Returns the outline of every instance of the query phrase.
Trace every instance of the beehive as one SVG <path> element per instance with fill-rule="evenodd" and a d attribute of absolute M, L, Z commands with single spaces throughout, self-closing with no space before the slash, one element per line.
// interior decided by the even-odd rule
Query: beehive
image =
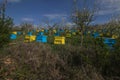
<path fill-rule="evenodd" d="M 110 33 L 105 34 L 108 36 L 110 36 Z"/>
<path fill-rule="evenodd" d="M 31 36 L 27 35 L 26 34 L 24 42 L 32 42 L 36 40 L 36 36 L 34 35 Z"/>
<path fill-rule="evenodd" d="M 40 30 L 43 32 L 44 32 L 44 29 Z"/>
<path fill-rule="evenodd" d="M 88 31 L 88 34 L 92 33 L 90 32 L 92 31 Z"/>
<path fill-rule="evenodd" d="M 54 30 L 52 31 L 55 33 L 58 31 Z"/>
<path fill-rule="evenodd" d="M 26 33 L 30 36 L 32 36 L 32 32 L 30 32 Z"/>
<path fill-rule="evenodd" d="M 104 38 L 103 40 L 104 44 L 109 45 L 107 46 L 112 47 L 116 42 L 116 40 L 111 38 Z"/>
<path fill-rule="evenodd" d="M 47 31 L 45 28 L 44 33 L 48 33 L 48 29 Z"/>
<path fill-rule="evenodd" d="M 71 33 L 66 33 L 66 37 L 70 38 L 71 37 Z"/>
<path fill-rule="evenodd" d="M 15 31 L 11 33 L 17 35 L 17 32 Z"/>
<path fill-rule="evenodd" d="M 40 30 L 36 30 L 36 32 L 40 32 Z"/>
<path fill-rule="evenodd" d="M 76 32 L 72 32 L 72 35 L 76 35 Z"/>
<path fill-rule="evenodd" d="M 56 32 L 54 35 L 56 36 L 60 36 L 60 33 Z"/>
<path fill-rule="evenodd" d="M 47 42 L 47 36 L 42 36 L 38 35 L 36 38 L 36 42 L 48 43 Z"/>
<path fill-rule="evenodd" d="M 13 40 L 17 39 L 17 35 L 15 34 L 11 34 L 10 37 L 11 40 Z"/>
<path fill-rule="evenodd" d="M 19 31 L 18 30 L 17 35 L 21 35 L 23 33 Z"/>
<path fill-rule="evenodd" d="M 113 40 L 114 39 L 117 39 L 119 37 L 116 35 L 112 35 Z"/>
<path fill-rule="evenodd" d="M 91 35 L 95 38 L 96 38 L 100 36 L 101 35 L 97 32 L 96 32 Z"/>
<path fill-rule="evenodd" d="M 65 44 L 65 37 L 55 37 L 54 42 L 54 44 Z"/>
<path fill-rule="evenodd" d="M 103 37 L 103 33 L 100 33 L 100 37 Z"/>
<path fill-rule="evenodd" d="M 38 35 L 43 35 L 45 33 L 43 32 L 39 32 Z"/>

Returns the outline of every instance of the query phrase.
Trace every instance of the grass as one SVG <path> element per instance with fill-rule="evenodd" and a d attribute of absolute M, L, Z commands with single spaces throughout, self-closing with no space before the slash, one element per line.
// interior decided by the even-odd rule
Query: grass
<path fill-rule="evenodd" d="M 20 36 L 17 38 L 18 39 L 11 42 L 17 44 L 7 46 L 0 50 L 0 75 L 1 79 L 6 80 L 6 79 L 19 80 L 45 80 L 111 80 L 120 79 L 119 76 L 120 71 L 119 69 L 120 65 L 118 65 L 120 60 L 119 52 L 119 48 L 117 47 L 115 50 L 111 51 L 104 47 L 104 46 L 101 42 L 101 40 L 92 38 L 88 36 L 85 37 L 83 47 L 80 46 L 80 36 L 78 35 L 79 36 L 74 36 L 71 38 L 66 38 L 66 44 L 64 45 L 54 45 L 53 42 L 54 38 L 53 36 L 49 36 L 48 39 L 48 43 L 45 44 L 41 43 L 31 42 L 33 43 L 25 43 L 23 42 L 24 36 Z M 6 61 L 10 64 L 6 64 L 5 62 Z M 118 43 L 114 46 L 118 46 Z M 117 65 L 119 66 L 114 66 Z"/>

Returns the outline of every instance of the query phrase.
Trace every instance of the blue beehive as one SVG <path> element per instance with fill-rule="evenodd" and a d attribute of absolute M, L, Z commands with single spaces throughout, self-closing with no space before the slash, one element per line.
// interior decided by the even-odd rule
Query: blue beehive
<path fill-rule="evenodd" d="M 17 35 L 15 34 L 11 34 L 10 37 L 11 40 L 13 40 L 17 39 Z"/>
<path fill-rule="evenodd" d="M 48 33 L 48 30 L 46 29 L 43 31 L 46 33 Z"/>
<path fill-rule="evenodd" d="M 32 32 L 28 32 L 28 35 L 31 36 L 32 34 Z"/>
<path fill-rule="evenodd" d="M 65 31 L 63 29 L 59 29 L 58 32 L 63 33 Z"/>
<path fill-rule="evenodd" d="M 18 33 L 17 31 L 17 35 L 21 35 L 23 33 L 19 31 Z"/>
<path fill-rule="evenodd" d="M 41 36 L 45 33 L 42 32 L 39 32 L 38 35 Z"/>
<path fill-rule="evenodd" d="M 116 40 L 111 38 L 104 38 L 103 40 L 104 44 L 108 45 L 109 47 L 113 47 L 113 46 L 116 42 Z"/>
<path fill-rule="evenodd" d="M 77 32 L 75 30 L 71 30 L 71 32 Z"/>
<path fill-rule="evenodd" d="M 56 36 L 60 36 L 60 33 L 58 32 L 54 34 Z"/>
<path fill-rule="evenodd" d="M 91 35 L 95 38 L 96 38 L 100 36 L 101 35 L 97 32 L 96 32 Z"/>
<path fill-rule="evenodd" d="M 38 35 L 36 38 L 36 42 L 48 43 L 47 42 L 47 36 L 42 36 Z"/>

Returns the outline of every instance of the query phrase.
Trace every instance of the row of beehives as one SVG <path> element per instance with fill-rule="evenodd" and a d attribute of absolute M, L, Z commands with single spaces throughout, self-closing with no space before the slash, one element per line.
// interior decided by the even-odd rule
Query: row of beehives
<path fill-rule="evenodd" d="M 37 35 L 33 35 L 32 32 L 28 32 L 24 39 L 24 42 L 34 42 L 34 41 L 43 43 L 47 43 L 48 42 L 48 38 L 47 40 L 48 36 L 44 35 L 44 33 L 43 32 L 39 32 Z M 65 37 L 57 36 L 55 36 L 54 43 L 55 44 L 65 44 Z M 13 32 L 10 37 L 12 41 L 13 40 L 17 39 L 17 36 L 21 34 L 18 34 L 18 32 Z"/>
<path fill-rule="evenodd" d="M 24 42 L 31 42 L 35 41 L 38 42 L 47 43 L 47 36 L 43 34 L 49 32 L 47 30 L 44 30 L 40 31 L 35 31 L 38 32 L 36 37 L 36 35 L 33 35 L 33 32 L 28 32 L 26 36 L 25 37 Z M 78 34 L 81 34 L 81 32 L 73 30 L 72 31 L 66 30 L 65 33 L 66 32 L 65 36 L 61 37 L 60 38 L 61 35 L 59 34 L 64 32 L 65 31 L 63 30 L 58 30 L 60 31 L 53 30 L 55 38 L 54 40 L 54 44 L 65 44 L 65 37 L 70 37 L 68 38 L 72 37 L 73 34 L 74 36 Z M 91 32 L 89 31 L 83 34 L 89 34 L 93 36 L 95 38 L 99 37 L 103 37 L 103 39 L 104 43 L 108 45 L 109 46 L 113 46 L 116 42 L 116 38 L 118 38 L 118 35 L 112 35 L 112 38 L 105 37 L 104 38 L 103 33 L 100 33 L 95 31 Z M 13 32 L 10 37 L 12 40 L 16 39 L 18 34 L 19 35 L 22 33 L 20 32 Z M 110 34 L 107 33 L 108 37 Z"/>

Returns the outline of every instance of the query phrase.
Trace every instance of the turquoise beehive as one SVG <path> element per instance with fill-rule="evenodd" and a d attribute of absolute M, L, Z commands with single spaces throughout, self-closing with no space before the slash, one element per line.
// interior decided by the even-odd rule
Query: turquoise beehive
<path fill-rule="evenodd" d="M 47 36 L 42 36 L 38 35 L 36 38 L 36 42 L 48 43 L 47 42 Z"/>
<path fill-rule="evenodd" d="M 13 40 L 17 39 L 17 35 L 15 34 L 11 34 L 10 37 L 11 40 Z"/>
<path fill-rule="evenodd" d="M 116 40 L 111 38 L 103 38 L 104 45 L 105 44 L 109 46 L 109 47 L 113 47 L 113 46 L 116 42 Z"/>
<path fill-rule="evenodd" d="M 30 36 L 32 35 L 32 32 L 30 32 L 26 33 Z"/>
<path fill-rule="evenodd" d="M 91 35 L 95 38 L 96 38 L 100 36 L 101 35 L 97 32 L 96 32 Z"/>
<path fill-rule="evenodd" d="M 39 32 L 39 33 L 37 34 L 41 36 L 45 34 L 43 32 Z"/>

